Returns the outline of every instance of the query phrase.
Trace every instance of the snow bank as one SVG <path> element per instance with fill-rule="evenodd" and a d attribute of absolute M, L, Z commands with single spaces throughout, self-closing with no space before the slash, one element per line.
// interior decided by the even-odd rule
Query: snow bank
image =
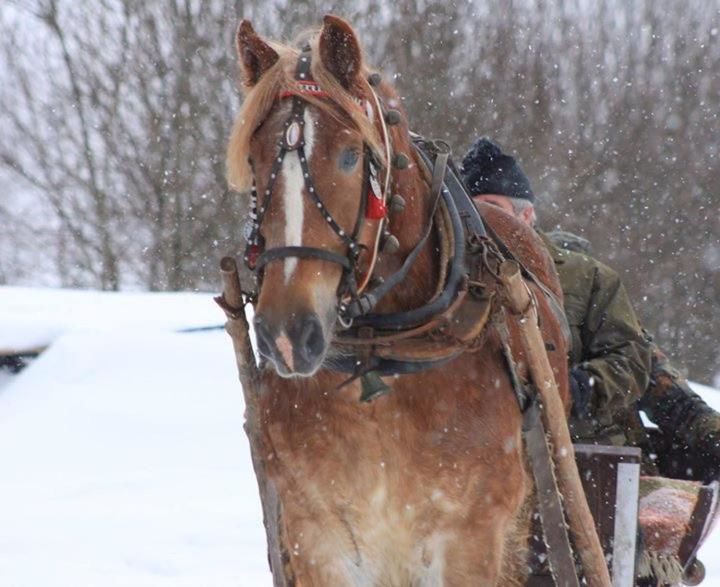
<path fill-rule="evenodd" d="M 0 585 L 19 587 L 144 585 L 201 586 L 259 586 L 272 584 L 267 568 L 260 506 L 246 439 L 242 427 L 244 409 L 229 339 L 223 331 L 187 334 L 171 332 L 179 328 L 221 323 L 224 317 L 208 295 L 178 294 L 109 294 L 0 288 L 0 331 L 5 342 L 27 341 L 24 325 L 54 322 L 36 341 L 53 344 L 20 375 L 5 379 L 0 395 Z"/>
<path fill-rule="evenodd" d="M 79 333 L 65 335 L 0 393 L 0 466 L 4 480 L 0 487 L 0 575 L 3 585 L 26 586 L 75 585 L 269 585 L 259 502 L 242 423 L 243 407 L 230 346 L 223 332 L 199 334 L 144 333 L 140 335 Z"/>
<path fill-rule="evenodd" d="M 70 331 L 134 331 L 142 330 L 163 331 L 202 327 L 222 323 L 224 319 L 213 302 L 211 294 L 175 293 L 119 293 L 82 290 L 45 289 L 12 287 L 0 287 L 0 353 L 11 350 L 22 351 L 46 346 L 63 333 Z"/>

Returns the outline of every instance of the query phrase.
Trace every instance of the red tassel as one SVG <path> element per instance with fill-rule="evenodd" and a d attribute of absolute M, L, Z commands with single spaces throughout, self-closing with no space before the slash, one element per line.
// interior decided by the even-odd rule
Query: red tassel
<path fill-rule="evenodd" d="M 366 214 L 366 219 L 378 220 L 384 218 L 387 214 L 387 206 L 383 200 L 375 196 L 375 194 L 371 192 L 369 196 Z"/>
<path fill-rule="evenodd" d="M 261 252 L 261 247 L 257 245 L 250 245 L 247 250 L 246 254 L 247 260 L 247 264 L 250 269 L 254 269 L 256 265 L 259 256 Z"/>

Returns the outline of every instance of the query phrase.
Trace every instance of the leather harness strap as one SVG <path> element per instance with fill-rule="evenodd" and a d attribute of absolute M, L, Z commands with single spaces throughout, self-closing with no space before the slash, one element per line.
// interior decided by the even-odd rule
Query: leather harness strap
<path fill-rule="evenodd" d="M 367 315 L 378 304 L 385 295 L 405 279 L 410 270 L 426 243 L 432 231 L 434 224 L 434 219 L 444 188 L 445 175 L 450 152 L 439 153 L 433 165 L 433 173 L 430 193 L 433 201 L 430 216 L 430 221 L 423 235 L 406 258 L 401 268 L 379 286 L 368 292 L 358 297 L 342 309 L 344 319 L 355 320 L 359 318 L 358 324 L 378 323 L 378 321 L 383 321 L 387 324 L 390 320 L 387 315 Z"/>
<path fill-rule="evenodd" d="M 506 323 L 507 316 L 504 309 L 494 324 L 501 340 L 504 358 L 523 418 L 522 432 L 535 483 L 544 540 L 547 548 L 549 565 L 556 587 L 579 587 L 579 579 L 575 563 L 559 487 L 555 473 L 551 454 L 547 441 L 546 431 L 540 412 L 542 408 L 537 392 L 532 387 L 521 380 L 509 343 L 509 336 Z"/>
<path fill-rule="evenodd" d="M 531 271 L 516 257 L 490 225 L 486 226 L 489 235 L 496 244 L 501 253 L 506 259 L 514 261 L 519 265 L 522 275 L 536 285 L 545 295 L 553 312 L 561 326 L 566 343 L 570 344 L 571 340 L 571 332 L 563 306 L 556 295 Z"/>
<path fill-rule="evenodd" d="M 352 265 L 350 261 L 346 256 L 322 249 L 299 246 L 285 246 L 283 247 L 276 247 L 265 251 L 257 257 L 256 266 L 256 270 L 260 271 L 264 266 L 273 261 L 287 258 L 288 257 L 312 258 L 330 262 L 337 264 L 347 271 L 352 270 Z"/>
<path fill-rule="evenodd" d="M 538 508 L 542 524 L 544 537 L 548 550 L 548 558 L 552 575 L 557 587 L 579 587 L 579 580 L 569 536 L 568 528 L 563 509 L 561 495 L 554 469 L 552 458 L 547 442 L 546 431 L 541 418 L 539 401 L 536 397 L 523 416 L 523 433 L 527 455 L 530 461 L 537 492 Z"/>

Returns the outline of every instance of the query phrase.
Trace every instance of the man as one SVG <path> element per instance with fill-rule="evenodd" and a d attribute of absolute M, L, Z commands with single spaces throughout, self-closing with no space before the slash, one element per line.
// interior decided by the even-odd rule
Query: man
<path fill-rule="evenodd" d="M 646 458 L 645 467 L 648 473 L 655 473 L 654 460 L 656 454 L 662 475 L 708 481 L 720 475 L 720 415 L 711 409 L 695 394 L 641 327 L 619 277 L 613 270 L 588 255 L 589 242 L 569 233 L 557 232 L 549 235 L 540 234 L 555 262 L 564 294 L 564 307 L 573 334 L 569 356 L 573 406 L 569 424 L 575 441 L 642 446 Z M 515 160 L 488 139 L 480 138 L 462 160 L 461 174 L 474 199 L 498 206 L 534 228 L 537 220 L 534 205 L 535 198 L 528 180 Z M 642 409 L 660 427 L 660 434 L 649 435 L 642 424 L 638 409 Z M 687 459 L 695 456 L 689 465 Z"/>

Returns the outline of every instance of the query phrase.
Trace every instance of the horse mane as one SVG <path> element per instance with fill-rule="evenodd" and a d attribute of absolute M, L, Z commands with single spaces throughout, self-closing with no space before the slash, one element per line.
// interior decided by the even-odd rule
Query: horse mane
<path fill-rule="evenodd" d="M 250 142 L 255 132 L 267 117 L 282 93 L 290 89 L 295 82 L 295 67 L 300 50 L 296 47 L 275 43 L 269 43 L 279 56 L 278 61 L 262 75 L 255 85 L 249 85 L 246 81 L 242 86 L 245 96 L 240 110 L 233 125 L 227 152 L 227 176 L 230 187 L 239 192 L 250 190 L 253 182 L 253 174 L 249 162 Z M 367 80 L 371 70 L 363 64 L 353 88 L 345 89 L 321 61 L 318 44 L 320 30 L 311 33 L 310 42 L 312 54 L 312 73 L 314 79 L 328 95 L 329 100 L 303 94 L 303 99 L 335 118 L 339 122 L 357 129 L 365 142 L 380 162 L 384 163 L 385 156 L 382 138 L 374 123 L 352 98 L 357 97 L 371 101 L 375 110 L 372 90 Z M 383 84 L 384 93 L 388 91 L 388 84 Z M 376 112 L 376 117 L 383 114 Z"/>

